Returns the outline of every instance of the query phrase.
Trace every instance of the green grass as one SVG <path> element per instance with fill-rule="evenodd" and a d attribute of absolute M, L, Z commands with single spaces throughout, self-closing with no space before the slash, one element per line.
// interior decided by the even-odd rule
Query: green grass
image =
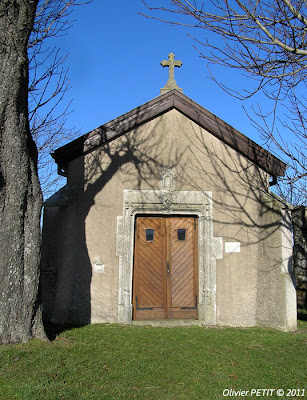
<path fill-rule="evenodd" d="M 200 399 L 209 400 L 223 399 L 223 389 L 250 390 L 254 388 L 280 388 L 305 389 L 305 395 L 307 399 L 306 370 L 307 322 L 299 321 L 299 331 L 292 333 L 286 333 L 273 330 L 256 328 L 248 329 L 189 327 L 167 328 L 154 328 L 147 326 L 92 325 L 64 332 L 54 342 L 46 343 L 34 340 L 26 344 L 11 346 L 0 346 L 0 399 L 62 400 L 73 399 L 175 399 Z M 227 398 L 247 399 L 279 398 L 274 395 L 269 397 L 239 396 Z M 278 397 L 293 400 L 305 397 Z"/>

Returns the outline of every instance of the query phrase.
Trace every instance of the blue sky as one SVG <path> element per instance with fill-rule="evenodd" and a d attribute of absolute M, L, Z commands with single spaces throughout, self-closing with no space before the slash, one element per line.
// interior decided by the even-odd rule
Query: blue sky
<path fill-rule="evenodd" d="M 206 63 L 194 48 L 196 43 L 187 35 L 187 31 L 181 27 L 176 27 L 143 17 L 137 14 L 149 12 L 140 0 L 118 0 L 114 2 L 102 0 L 94 0 L 91 4 L 77 7 L 72 15 L 75 21 L 71 30 L 64 36 L 56 40 L 56 45 L 69 54 L 65 65 L 69 67 L 69 75 L 71 87 L 67 97 L 73 99 L 72 109 L 75 111 L 69 115 L 66 128 L 75 128 L 81 135 L 105 123 L 158 96 L 168 77 L 168 69 L 161 66 L 160 61 L 167 58 L 171 51 L 184 63 L 180 69 L 175 68 L 175 79 L 186 95 L 252 139 L 261 144 L 258 134 L 252 126 L 242 107 L 243 103 L 226 94 L 210 79 Z M 235 79 L 242 79 L 233 71 L 216 70 L 218 75 L 230 84 L 235 84 Z"/>

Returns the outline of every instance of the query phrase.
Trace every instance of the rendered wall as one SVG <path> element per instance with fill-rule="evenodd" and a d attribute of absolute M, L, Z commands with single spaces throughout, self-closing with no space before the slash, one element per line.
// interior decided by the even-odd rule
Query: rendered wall
<path fill-rule="evenodd" d="M 295 329 L 294 315 L 295 311 L 294 290 L 290 274 L 290 250 L 285 251 L 285 237 L 289 237 L 289 224 L 279 203 L 266 194 L 268 189 L 268 176 L 245 158 L 191 121 L 176 110 L 172 110 L 123 136 L 82 157 L 75 159 L 69 166 L 68 185 L 76 190 L 67 206 L 45 207 L 44 238 L 44 269 L 52 273 L 45 272 L 45 285 L 46 301 L 46 315 L 55 322 L 116 322 L 118 318 L 118 299 L 119 261 L 116 250 L 117 217 L 123 215 L 123 190 L 159 190 L 162 170 L 170 167 L 176 174 L 176 191 L 212 191 L 213 217 L 213 235 L 223 239 L 223 258 L 216 261 L 216 323 L 220 325 L 241 326 L 268 325 L 284 329 Z M 48 280 L 54 284 L 54 289 L 48 289 Z"/>

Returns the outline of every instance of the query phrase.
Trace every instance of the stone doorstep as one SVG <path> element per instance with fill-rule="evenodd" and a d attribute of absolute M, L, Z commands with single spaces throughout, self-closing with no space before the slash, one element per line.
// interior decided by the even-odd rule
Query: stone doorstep
<path fill-rule="evenodd" d="M 154 327 L 172 327 L 191 326 L 203 326 L 203 324 L 201 321 L 192 319 L 180 320 L 173 319 L 173 320 L 164 319 L 162 320 L 134 320 L 132 321 L 132 325 L 137 326 L 144 326 L 148 325 Z"/>

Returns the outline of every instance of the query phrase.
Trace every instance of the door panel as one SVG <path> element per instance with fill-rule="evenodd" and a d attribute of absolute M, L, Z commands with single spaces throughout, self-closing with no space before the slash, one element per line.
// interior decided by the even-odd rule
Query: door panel
<path fill-rule="evenodd" d="M 197 294 L 198 280 L 197 251 L 197 218 L 191 217 L 149 217 L 137 217 L 136 221 L 133 292 L 134 319 L 193 318 L 197 318 Z"/>
<path fill-rule="evenodd" d="M 195 244 L 196 220 L 192 217 L 173 217 L 169 219 L 170 247 L 170 284 L 169 291 L 170 295 L 169 312 L 169 318 L 197 318 L 196 300 L 197 288 L 197 272 L 195 267 L 196 263 L 195 254 Z"/>
<path fill-rule="evenodd" d="M 165 318 L 165 279 L 162 266 L 163 267 L 165 256 L 163 249 L 165 248 L 164 224 L 162 218 L 148 217 L 138 217 L 136 221 L 137 225 L 135 237 L 134 297 L 134 319 L 141 319 L 154 318 Z M 152 239 L 150 233 L 154 233 Z M 154 232 L 148 232 L 149 229 Z"/>

